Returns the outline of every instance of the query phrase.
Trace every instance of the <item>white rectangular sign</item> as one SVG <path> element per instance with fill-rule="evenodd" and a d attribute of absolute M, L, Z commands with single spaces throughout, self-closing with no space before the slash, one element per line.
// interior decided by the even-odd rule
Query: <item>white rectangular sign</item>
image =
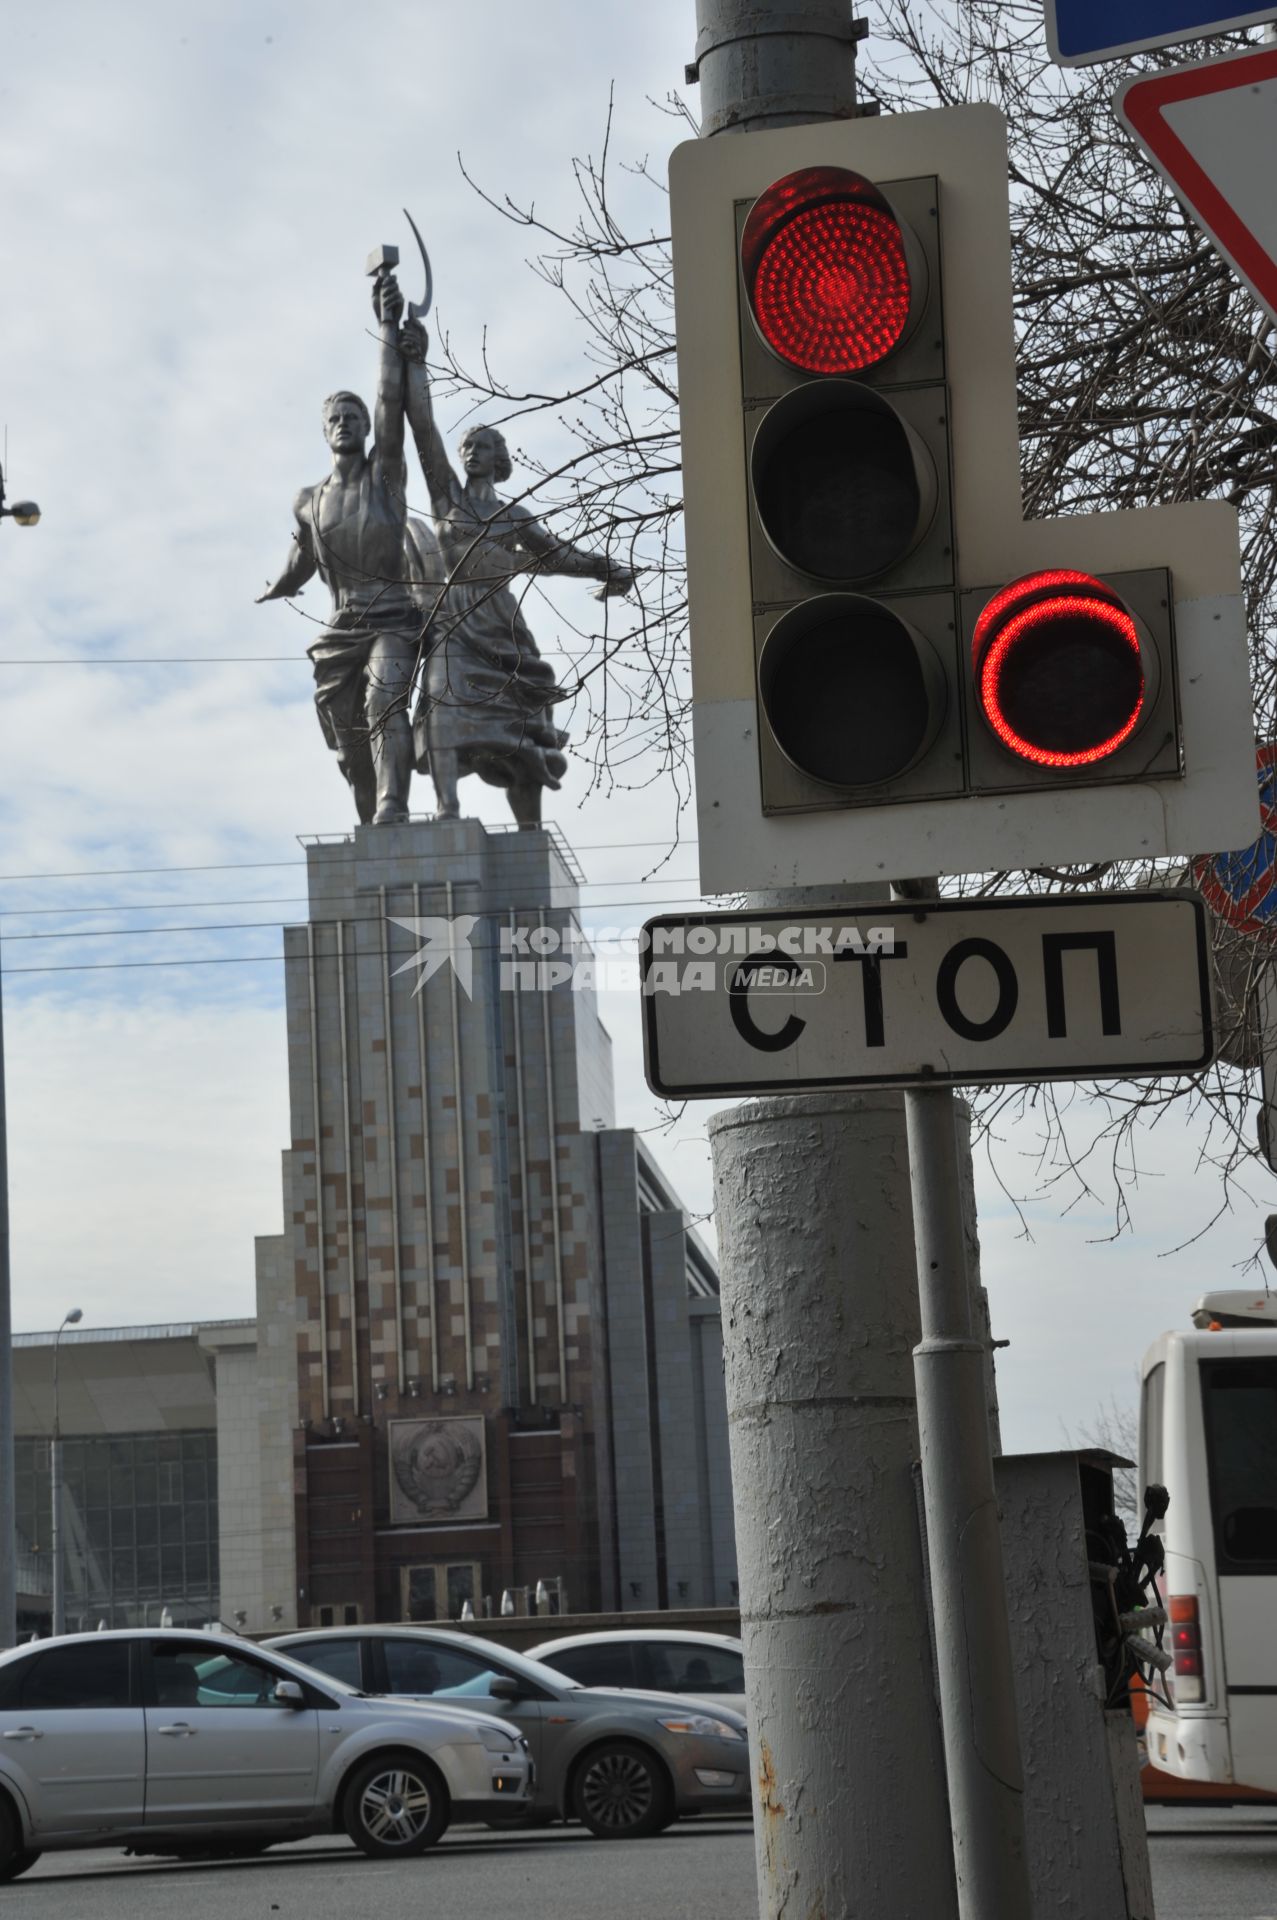
<path fill-rule="evenodd" d="M 645 1066 L 652 1091 L 674 1099 L 840 1087 L 1140 1077 L 1201 1069 L 1215 1054 L 1206 905 L 1195 892 L 1176 890 L 1088 897 L 899 903 L 827 911 L 712 914 L 655 919 L 647 924 L 643 968 Z"/>

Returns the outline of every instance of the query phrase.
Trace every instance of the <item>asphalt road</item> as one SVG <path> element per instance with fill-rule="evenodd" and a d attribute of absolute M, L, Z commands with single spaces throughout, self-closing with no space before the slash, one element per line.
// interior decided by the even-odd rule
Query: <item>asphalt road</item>
<path fill-rule="evenodd" d="M 752 1829 L 748 1821 L 685 1821 L 657 1839 L 641 1842 L 599 1842 L 578 1826 L 559 1826 L 523 1834 L 494 1834 L 485 1829 L 459 1828 L 419 1861 L 368 1861 L 345 1842 L 314 1841 L 279 1848 L 249 1862 L 171 1864 L 97 1851 L 46 1855 L 24 1877 L 0 1889 L 4 1920 L 272 1920 L 365 1920 L 551 1920 L 749 1920 L 756 1913 Z"/>
<path fill-rule="evenodd" d="M 116 1851 L 46 1855 L 27 1876 L 0 1891 L 6 1920 L 253 1920 L 363 1920 L 422 1920 L 591 1920 L 752 1920 L 756 1913 L 752 1831 L 742 1820 L 683 1823 L 654 1841 L 612 1844 L 594 1841 L 579 1826 L 500 1835 L 473 1828 L 458 1829 L 420 1862 L 368 1862 L 347 1844 L 322 1840 L 277 1849 L 254 1861 L 180 1864 L 128 1860 Z M 1152 1809 L 1149 1820 L 1157 1920 L 1277 1920 L 1277 1817 L 1245 1810 Z"/>
<path fill-rule="evenodd" d="M 1151 1808 L 1148 1812 L 1149 1845 L 1158 1920 L 1277 1920 L 1277 1810 L 1238 1807 L 1221 1809 Z"/>

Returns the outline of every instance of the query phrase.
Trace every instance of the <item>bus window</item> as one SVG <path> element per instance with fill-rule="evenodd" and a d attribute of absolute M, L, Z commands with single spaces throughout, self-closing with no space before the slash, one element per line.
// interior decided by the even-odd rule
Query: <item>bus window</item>
<path fill-rule="evenodd" d="M 1144 1383 L 1141 1410 L 1139 1446 L 1139 1499 L 1142 1507 L 1143 1489 L 1152 1484 L 1164 1484 L 1163 1462 L 1164 1456 L 1163 1421 L 1166 1370 L 1165 1363 L 1159 1363 L 1147 1373 Z M 1159 1521 L 1153 1531 L 1163 1532 L 1163 1525 Z"/>
<path fill-rule="evenodd" d="M 1277 1359 L 1257 1358 L 1202 1362 L 1201 1370 L 1217 1566 L 1221 1574 L 1277 1574 Z"/>

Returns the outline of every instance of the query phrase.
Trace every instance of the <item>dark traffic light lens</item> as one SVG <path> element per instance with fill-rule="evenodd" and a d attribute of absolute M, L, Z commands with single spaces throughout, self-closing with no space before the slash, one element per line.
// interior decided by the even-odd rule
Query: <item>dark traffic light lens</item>
<path fill-rule="evenodd" d="M 924 444 L 888 401 L 872 390 L 845 380 L 806 385 L 779 400 L 764 418 L 753 445 L 752 468 L 756 505 L 767 538 L 780 557 L 795 569 L 824 580 L 856 582 L 874 579 L 900 563 L 918 545 L 934 517 L 937 495 L 935 466 Z"/>
<path fill-rule="evenodd" d="M 804 371 L 826 375 L 852 373 L 876 364 L 900 345 L 919 309 L 916 268 L 922 257 L 879 190 L 861 176 L 847 169 L 820 167 L 800 170 L 775 183 L 753 205 L 742 235 L 742 263 L 751 310 L 763 340 L 781 360 Z"/>
<path fill-rule="evenodd" d="M 794 766 L 820 783 L 843 787 L 879 785 L 909 770 L 932 745 L 944 715 L 946 689 L 938 660 L 924 637 L 884 605 L 855 595 L 825 595 L 804 603 L 781 618 L 766 639 L 759 664 L 761 702 L 778 747 Z"/>
<path fill-rule="evenodd" d="M 1012 754 L 1037 766 L 1065 769 L 1095 765 L 1118 751 L 1137 731 L 1145 715 L 1155 661 L 1130 610 L 1100 581 L 1081 573 L 1059 570 L 1025 577 L 993 597 L 978 619 L 972 647 L 981 710 L 997 737 Z"/>

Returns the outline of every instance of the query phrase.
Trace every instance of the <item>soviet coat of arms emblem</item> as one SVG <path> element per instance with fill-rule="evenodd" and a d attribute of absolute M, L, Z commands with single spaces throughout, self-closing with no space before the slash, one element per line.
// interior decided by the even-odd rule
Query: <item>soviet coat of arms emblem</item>
<path fill-rule="evenodd" d="M 392 1520 L 485 1518 L 487 1513 L 486 1464 L 483 1418 L 479 1416 L 415 1421 L 397 1420 L 390 1423 L 391 1506 Z"/>

